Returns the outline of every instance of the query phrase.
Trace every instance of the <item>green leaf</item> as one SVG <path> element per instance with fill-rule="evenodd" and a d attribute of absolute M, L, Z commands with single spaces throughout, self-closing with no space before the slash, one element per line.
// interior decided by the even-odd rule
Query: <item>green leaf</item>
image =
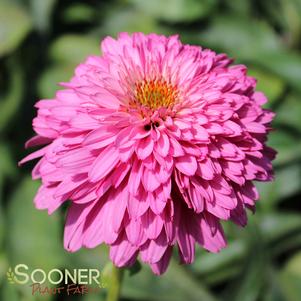
<path fill-rule="evenodd" d="M 287 263 L 281 275 L 281 279 L 282 279 L 281 283 L 284 293 L 285 291 L 286 300 L 289 301 L 299 301 L 301 298 L 301 252 L 299 252 L 291 258 Z"/>
<path fill-rule="evenodd" d="M 73 35 L 64 35 L 54 41 L 50 48 L 49 53 L 50 57 L 53 61 L 53 65 L 46 69 L 40 78 L 38 84 L 39 95 L 43 98 L 52 98 L 57 90 L 59 89 L 59 83 L 69 81 L 73 74 L 75 67 L 81 63 L 90 55 L 100 55 L 99 41 L 91 37 L 79 35 Z"/>
<path fill-rule="evenodd" d="M 265 269 L 266 263 L 262 256 L 259 255 L 259 251 L 255 254 L 248 256 L 247 264 L 239 281 L 235 283 L 239 284 L 237 288 L 232 290 L 235 292 L 234 297 L 229 298 L 229 300 L 236 301 L 242 301 L 240 300 L 249 301 L 257 301 L 261 290 L 264 285 L 265 277 Z"/>
<path fill-rule="evenodd" d="M 277 23 L 278 26 L 281 27 L 284 32 L 285 38 L 287 43 L 291 46 L 298 46 L 298 42 L 300 37 L 301 23 L 301 2 L 298 0 L 280 0 L 278 1 L 266 1 L 262 2 L 267 18 L 273 19 L 273 23 Z"/>
<path fill-rule="evenodd" d="M 4 237 L 5 231 L 5 224 L 6 220 L 4 216 L 3 211 L 2 203 L 0 201 L 0 246 L 2 249 Z"/>
<path fill-rule="evenodd" d="M 132 3 L 140 10 L 156 18 L 171 22 L 176 22 L 191 21 L 207 16 L 215 7 L 218 1 L 214 0 L 205 0 L 201 1 L 197 0 L 167 0 L 163 1 L 157 0 L 148 1 L 140 0 L 128 0 Z"/>
<path fill-rule="evenodd" d="M 66 22 L 70 23 L 89 22 L 94 19 L 95 15 L 95 11 L 94 8 L 86 4 L 80 3 L 76 3 L 74 4 L 69 7 L 64 11 L 64 15 L 63 17 Z"/>
<path fill-rule="evenodd" d="M 245 59 L 252 59 L 256 61 L 258 56 L 264 51 L 277 51 L 282 48 L 282 46 L 275 33 L 269 26 L 268 24 L 262 21 L 257 21 L 239 17 L 236 15 L 221 15 L 213 19 L 209 28 L 200 34 L 199 38 L 203 45 L 204 45 L 224 51 L 228 54 L 236 58 Z"/>
<path fill-rule="evenodd" d="M 276 150 L 277 150 L 277 155 L 275 161 L 273 161 L 273 165 L 276 166 L 291 163 L 295 161 L 301 157 L 301 142 L 296 141 L 297 137 L 290 132 L 281 128 L 276 126 L 275 126 L 276 130 L 270 133 L 268 139 L 268 145 Z M 278 113 L 274 124 L 279 124 L 280 121 Z M 293 123 L 293 121 L 287 123 Z"/>
<path fill-rule="evenodd" d="M 301 58 L 299 54 L 294 52 L 282 51 L 270 51 L 269 49 L 265 49 L 265 51 L 261 51 L 254 59 L 257 63 L 271 71 L 288 82 L 291 86 L 301 92 L 301 84 L 300 86 L 301 78 Z"/>
<path fill-rule="evenodd" d="M 253 67 L 249 68 L 248 69 L 248 75 L 252 76 L 252 77 L 256 78 L 257 82 L 256 90 L 261 91 L 266 95 L 269 101 L 268 104 L 269 106 L 282 95 L 283 92 L 285 87 L 285 82 L 280 78 L 271 73 L 259 68 Z"/>
<path fill-rule="evenodd" d="M 226 6 L 234 13 L 241 16 L 244 15 L 248 16 L 250 15 L 251 7 L 251 2 L 248 0 L 226 0 L 225 3 Z"/>
<path fill-rule="evenodd" d="M 0 4 L 0 57 L 12 51 L 17 48 L 32 28 L 32 23 L 30 18 L 28 14 L 22 7 L 10 2 L 1 1 Z"/>
<path fill-rule="evenodd" d="M 4 187 L 5 182 L 6 178 L 12 178 L 16 173 L 16 167 L 11 155 L 11 152 L 7 143 L 0 141 L 0 248 L 3 247 L 3 241 L 5 237 L 5 233 L 6 221 L 7 223 L 6 217 L 3 211 Z"/>
<path fill-rule="evenodd" d="M 132 9 L 115 9 L 110 11 L 107 16 L 101 29 L 104 35 L 117 36 L 118 33 L 123 31 L 131 33 L 136 32 L 141 32 L 148 33 L 155 32 L 159 33 L 163 31 L 157 24 L 155 20 L 144 12 L 142 12 Z"/>
<path fill-rule="evenodd" d="M 133 266 L 132 265 L 129 269 L 128 267 L 129 273 L 129 275 L 132 276 L 138 273 L 139 273 L 142 268 L 142 267 L 141 263 L 137 260 L 136 261 Z"/>
<path fill-rule="evenodd" d="M 39 30 L 43 32 L 48 31 L 50 26 L 50 20 L 52 12 L 57 0 L 30 0 L 31 14 L 32 12 L 33 20 L 34 24 L 35 22 L 35 27 Z"/>
<path fill-rule="evenodd" d="M 187 271 L 185 268 L 172 260 L 166 273 L 160 277 L 154 276 L 148 267 L 144 266 L 139 273 L 133 276 L 124 275 L 124 282 L 122 288 L 122 297 L 132 300 L 136 300 L 143 299 L 141 300 L 179 301 L 185 300 L 196 301 L 202 300 L 203 301 L 211 301 L 216 300 L 202 283 L 197 282 Z"/>
<path fill-rule="evenodd" d="M 301 249 L 301 231 L 297 232 L 299 233 L 293 232 L 292 232 L 286 236 L 285 236 L 275 244 L 274 243 L 271 249 L 272 252 L 274 257 L 281 255 L 286 255 L 293 250 L 300 249 Z"/>
<path fill-rule="evenodd" d="M 0 175 L 0 189 L 2 188 L 1 185 L 1 177 L 9 177 L 11 178 L 16 175 L 16 166 L 14 161 L 13 160 L 11 150 L 9 147 L 8 142 L 7 144 L 4 140 L 3 142 L 0 142 L 0 164 L 1 168 Z M 1 197 L 1 193 L 0 191 L 0 195 Z"/>
<path fill-rule="evenodd" d="M 70 34 L 66 35 L 63 35 L 54 41 L 50 48 L 50 57 L 55 63 L 64 64 L 71 64 L 75 66 L 79 64 L 85 60 L 87 56 L 92 55 L 100 55 L 100 43 L 99 39 L 87 36 L 74 34 Z"/>
<path fill-rule="evenodd" d="M 279 108 L 277 110 L 277 117 L 275 121 L 276 123 L 280 123 L 282 124 L 291 126 L 295 128 L 301 133 L 301 99 L 300 95 L 296 94 L 290 94 L 281 104 Z"/>
<path fill-rule="evenodd" d="M 9 69 L 11 78 L 7 94 L 3 96 L 3 97 L 0 101 L 1 108 L 0 113 L 0 132 L 4 130 L 7 125 L 12 121 L 11 119 L 18 109 L 21 102 L 24 90 L 24 85 L 23 81 L 22 72 L 20 68 L 16 62 L 9 61 L 8 67 Z M 0 29 L 1 32 L 1 26 Z"/>
<path fill-rule="evenodd" d="M 82 298 L 81 300 L 86 301 L 105 301 L 105 298 L 104 294 L 94 293 L 88 293 L 90 294 L 85 294 Z"/>
<path fill-rule="evenodd" d="M 267 213 L 261 216 L 260 217 L 260 228 L 263 234 L 262 234 L 266 242 L 270 243 L 279 240 L 288 236 L 296 231 L 301 230 L 301 215 L 297 213 L 291 213 L 285 212 L 287 213 Z"/>
<path fill-rule="evenodd" d="M 16 288 L 16 286 L 12 285 L 5 281 L 4 281 L 1 288 L 1 292 L 0 294 L 1 300 L 19 301 L 20 301 L 20 298 L 18 292 Z"/>
<path fill-rule="evenodd" d="M 6 254 L 3 252 L 1 252 L 0 255 L 0 283 L 2 283 L 2 281 L 6 278 L 6 274 L 8 266 Z"/>
<path fill-rule="evenodd" d="M 262 294 L 263 298 L 261 299 L 264 301 L 287 301 L 285 297 L 281 288 L 281 281 L 279 273 L 275 268 L 271 267 L 269 267 L 267 276 L 268 284 L 265 288 L 263 293 Z"/>
<path fill-rule="evenodd" d="M 233 282 L 232 286 L 228 286 L 228 294 L 226 294 L 230 297 L 225 300 L 238 301 L 254 301 L 258 300 L 261 291 L 265 284 L 266 280 L 266 273 L 268 261 L 266 255 L 265 249 L 264 238 L 261 232 L 259 227 L 253 221 L 252 227 L 248 227 L 247 231 L 249 232 L 248 241 L 248 252 L 245 258 L 245 262 L 240 276 L 238 281 Z"/>
<path fill-rule="evenodd" d="M 286 50 L 284 46 L 280 41 L 276 34 L 267 23 L 260 21 L 234 16 L 227 15 L 214 18 L 210 27 L 199 35 L 199 39 L 202 44 L 209 47 L 215 48 L 221 51 L 225 51 L 232 56 L 244 61 L 250 61 L 259 65 L 274 73 L 279 77 L 287 81 L 294 88 L 301 90 L 301 59 L 299 54 Z"/>
<path fill-rule="evenodd" d="M 223 281 L 235 274 L 240 270 L 241 262 L 244 257 L 247 250 L 247 244 L 242 240 L 238 240 L 229 242 L 228 246 L 220 252 L 216 254 L 207 252 L 200 252 L 199 256 L 197 256 L 194 263 L 190 267 L 192 271 L 193 271 L 203 278 L 206 282 L 211 284 Z"/>
<path fill-rule="evenodd" d="M 285 267 L 285 270 L 290 273 L 301 278 L 301 251 L 300 251 L 294 255 L 294 256 L 290 258 Z"/>
<path fill-rule="evenodd" d="M 38 187 L 40 183 L 33 181 L 29 178 L 25 178 L 16 189 L 9 202 L 8 213 L 8 217 L 10 229 L 10 234 L 8 238 L 7 252 L 8 251 L 10 265 L 14 265 L 21 262 L 32 268 L 41 268 L 46 270 L 60 266 L 64 261 L 64 251 L 61 236 L 61 231 L 59 215 L 55 214 L 48 216 L 47 212 L 38 210 L 34 208 L 33 199 Z"/>
<path fill-rule="evenodd" d="M 7 239 L 6 251 L 8 255 L 9 266 L 14 266 L 20 263 L 26 264 L 30 270 L 38 268 L 48 271 L 54 268 L 58 268 L 63 265 L 65 256 L 61 235 L 61 228 L 59 215 L 55 214 L 48 216 L 47 212 L 35 209 L 33 203 L 33 199 L 39 185 L 39 183 L 33 181 L 29 178 L 25 178 L 14 192 L 8 203 L 7 221 L 9 219 L 10 230 L 10 234 Z M 19 292 L 25 299 L 31 298 L 36 299 L 32 297 L 31 287 L 28 285 L 15 285 Z M 48 295 L 44 295 L 43 299 L 48 300 L 52 297 Z"/>
<path fill-rule="evenodd" d="M 68 64 L 63 64 L 59 65 L 60 64 L 47 68 L 45 71 L 41 76 L 38 82 L 38 88 L 39 96 L 42 98 L 53 98 L 57 90 L 62 89 L 59 85 L 60 82 L 64 82 L 69 81 L 72 76 L 74 72 L 74 65 Z"/>
<path fill-rule="evenodd" d="M 269 210 L 272 205 L 272 208 L 275 204 L 281 201 L 285 201 L 285 198 L 293 195 L 297 193 L 301 190 L 300 184 L 301 180 L 301 169 L 299 165 L 294 163 L 285 168 L 282 168 L 276 171 L 275 180 L 269 183 L 259 182 L 255 183 L 257 188 L 259 189 L 260 197 L 260 206 Z"/>
<path fill-rule="evenodd" d="M 83 248 L 74 253 L 69 253 L 65 252 L 67 256 L 66 258 L 65 265 L 66 266 L 70 268 L 91 268 L 98 269 L 102 270 L 105 267 L 109 260 L 108 259 L 108 247 L 103 244 L 99 246 L 92 249 L 87 249 Z"/>

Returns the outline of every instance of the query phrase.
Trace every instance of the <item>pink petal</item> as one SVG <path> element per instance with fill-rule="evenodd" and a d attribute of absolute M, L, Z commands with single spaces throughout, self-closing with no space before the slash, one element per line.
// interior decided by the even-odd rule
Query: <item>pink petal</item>
<path fill-rule="evenodd" d="M 95 161 L 93 163 L 89 172 L 89 177 L 92 182 L 96 182 L 100 180 L 109 174 L 114 168 L 118 162 L 119 161 L 118 152 L 114 147 L 110 146 L 103 150 L 101 154 L 99 154 Z"/>
<path fill-rule="evenodd" d="M 140 140 L 138 145 L 137 148 L 136 152 L 139 159 L 143 160 L 149 156 L 152 153 L 154 144 L 152 139 L 151 136 L 149 136 Z"/>
<path fill-rule="evenodd" d="M 157 152 L 163 157 L 166 157 L 169 152 L 170 145 L 168 136 L 164 133 L 161 133 L 161 135 L 157 142 L 156 147 Z"/>
<path fill-rule="evenodd" d="M 47 144 L 51 142 L 52 140 L 50 138 L 44 137 L 37 135 L 33 137 L 26 142 L 25 147 L 26 148 L 28 148 L 41 145 Z"/>
<path fill-rule="evenodd" d="M 128 188 L 130 193 L 134 195 L 136 195 L 138 191 L 139 186 L 141 181 L 142 173 L 142 166 L 140 161 L 136 160 L 133 163 L 128 182 L 129 187 Z"/>
<path fill-rule="evenodd" d="M 144 229 L 145 233 L 149 239 L 155 239 L 158 237 L 162 230 L 164 222 L 163 221 L 162 216 L 154 214 L 150 209 L 146 211 L 146 212 L 141 218 L 141 222 Z"/>
<path fill-rule="evenodd" d="M 161 259 L 157 262 L 152 264 L 150 264 L 152 270 L 156 275 L 160 275 L 164 273 L 167 269 L 169 264 L 172 253 L 172 248 L 170 245 L 166 250 L 164 254 Z"/>
<path fill-rule="evenodd" d="M 184 174 L 188 176 L 190 176 L 194 175 L 197 169 L 197 163 L 195 158 L 191 156 L 184 156 L 176 159 L 176 163 L 175 165 L 178 170 Z"/>
<path fill-rule="evenodd" d="M 110 258 L 116 266 L 120 267 L 129 265 L 129 263 L 133 261 L 133 258 L 136 258 L 138 248 L 131 244 L 127 239 L 125 233 L 124 235 L 119 237 L 117 241 L 110 247 Z"/>
<path fill-rule="evenodd" d="M 83 231 L 86 218 L 89 213 L 93 208 L 96 202 L 90 202 L 92 203 L 78 205 L 76 204 L 72 204 L 68 211 L 66 221 L 64 232 L 64 246 L 66 250 L 73 252 L 77 251 L 82 245 L 83 237 Z"/>
<path fill-rule="evenodd" d="M 127 237 L 128 237 L 129 242 L 135 246 L 140 246 L 144 244 L 146 242 L 147 238 L 147 237 L 144 232 L 144 228 L 143 228 L 141 223 L 140 218 L 131 218 L 128 222 L 125 228 Z"/>
<path fill-rule="evenodd" d="M 142 183 L 146 191 L 151 192 L 155 191 L 161 184 L 160 182 L 155 175 L 155 173 L 151 170 L 144 168 L 143 172 L 142 173 Z"/>
<path fill-rule="evenodd" d="M 149 240 L 140 248 L 141 260 L 147 263 L 155 263 L 159 261 L 162 257 L 167 249 L 168 245 L 166 241 L 166 235 L 164 230 L 162 230 L 161 234 L 154 240 Z"/>
<path fill-rule="evenodd" d="M 218 252 L 223 248 L 226 246 L 226 242 L 223 231 L 218 221 L 216 220 L 211 219 L 211 221 L 213 221 L 214 225 L 217 229 L 214 235 L 213 233 L 212 235 L 211 228 L 213 225 L 207 224 L 210 219 L 206 219 L 203 217 L 199 216 L 198 219 L 198 226 L 200 230 L 200 235 L 199 237 L 195 237 L 196 241 L 206 249 L 214 253 Z"/>

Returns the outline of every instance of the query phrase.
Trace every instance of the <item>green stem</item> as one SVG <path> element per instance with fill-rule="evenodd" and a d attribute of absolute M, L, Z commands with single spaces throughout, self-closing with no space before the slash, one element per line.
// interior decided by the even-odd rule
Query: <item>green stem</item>
<path fill-rule="evenodd" d="M 113 265 L 112 264 L 112 268 L 109 282 L 107 296 L 106 301 L 118 301 L 119 299 L 121 288 L 122 283 L 123 275 L 124 270 L 116 267 Z"/>

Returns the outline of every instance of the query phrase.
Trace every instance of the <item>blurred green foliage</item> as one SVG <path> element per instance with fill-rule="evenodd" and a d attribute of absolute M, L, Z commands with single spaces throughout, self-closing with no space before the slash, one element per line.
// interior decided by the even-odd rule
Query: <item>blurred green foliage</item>
<path fill-rule="evenodd" d="M 23 144 L 32 134 L 31 121 L 35 114 L 33 106 L 37 99 L 53 97 L 59 82 L 66 81 L 71 77 L 75 66 L 89 54 L 98 54 L 100 40 L 107 35 L 115 35 L 121 31 L 138 31 L 171 34 L 179 33 L 184 42 L 212 48 L 219 52 L 225 52 L 237 60 L 235 62 L 249 65 L 249 74 L 258 78 L 258 88 L 270 98 L 267 106 L 277 112 L 273 131 L 270 136 L 270 145 L 278 150 L 279 154 L 275 162 L 276 180 L 270 184 L 258 183 L 261 194 L 256 216 L 250 214 L 248 225 L 244 230 L 225 222 L 226 231 L 230 246 L 219 254 L 211 254 L 198 249 L 195 263 L 190 266 L 180 266 L 173 261 L 167 273 L 161 277 L 155 277 L 144 265 L 139 273 L 132 276 L 126 271 L 122 294 L 122 300 L 149 300 L 168 301 L 193 300 L 212 301 L 216 300 L 247 301 L 301 301 L 301 52 L 301 0 L 116 0 L 112 1 L 82 0 L 0 0 L 0 236 L 0 299 L 5 301 L 48 300 L 62 300 L 58 297 L 32 297 L 27 287 L 9 284 L 4 276 L 8 268 L 19 262 L 42 269 L 88 267 L 103 269 L 108 259 L 106 247 L 100 247 L 93 250 L 82 250 L 74 254 L 68 254 L 63 248 L 62 239 L 64 212 L 59 212 L 48 218 L 46 212 L 35 211 L 32 200 L 39 184 L 28 178 L 31 166 L 18 170 L 15 163 L 25 155 Z M 81 300 L 102 300 L 106 291 L 96 295 L 86 295 Z"/>

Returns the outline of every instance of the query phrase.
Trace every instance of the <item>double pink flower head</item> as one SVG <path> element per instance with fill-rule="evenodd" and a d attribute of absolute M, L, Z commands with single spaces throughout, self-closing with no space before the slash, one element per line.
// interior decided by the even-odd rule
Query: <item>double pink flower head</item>
<path fill-rule="evenodd" d="M 64 233 L 64 247 L 73 252 L 82 247 L 93 248 L 102 243 L 110 245 L 110 258 L 116 266 L 131 266 L 139 255 L 142 261 L 149 264 L 155 274 L 161 274 L 167 269 L 173 247 L 177 245 L 181 263 L 191 263 L 194 259 L 196 243 L 211 252 L 217 252 L 227 246 L 220 220 L 231 220 L 242 227 L 247 223 L 246 208 L 254 209 L 258 193 L 252 181 L 268 181 L 272 179 L 272 168 L 271 161 L 275 156 L 275 151 L 265 145 L 274 114 L 261 106 L 267 101 L 263 93 L 255 91 L 256 80 L 246 75 L 246 67 L 242 65 L 231 65 L 231 60 L 226 56 L 201 47 L 182 44 L 177 36 L 166 37 L 161 35 L 136 33 L 132 35 L 121 33 L 117 40 L 110 37 L 105 38 L 101 45 L 102 55 L 90 57 L 76 68 L 74 77 L 67 83 L 62 84 L 66 89 L 57 92 L 54 99 L 38 101 L 38 115 L 32 123 L 37 135 L 27 142 L 27 146 L 46 145 L 21 161 L 22 163 L 36 158 L 40 158 L 32 173 L 33 179 L 42 179 L 42 184 L 34 200 L 37 209 L 47 209 L 50 215 L 65 202 L 70 201 Z"/>

